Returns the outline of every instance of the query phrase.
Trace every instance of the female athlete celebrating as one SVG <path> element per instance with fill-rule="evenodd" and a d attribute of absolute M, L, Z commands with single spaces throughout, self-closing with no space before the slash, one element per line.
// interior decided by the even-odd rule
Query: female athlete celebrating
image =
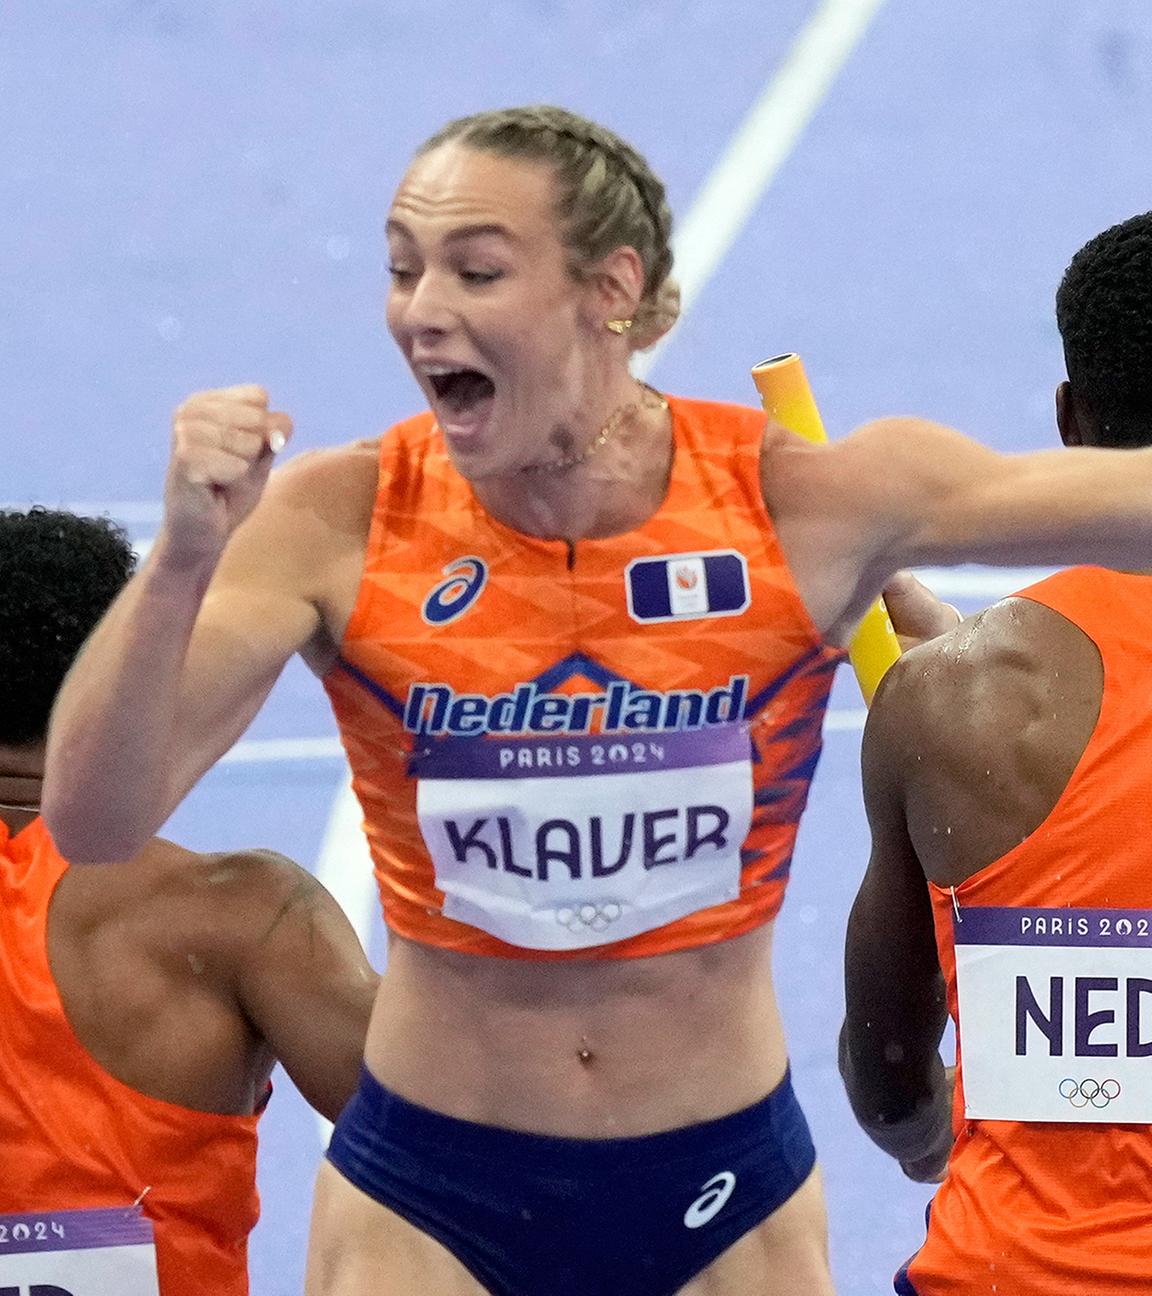
<path fill-rule="evenodd" d="M 392 941 L 368 1041 L 362 1087 L 339 1123 L 318 1187 L 308 1292 L 328 1296 L 424 1290 L 443 1296 L 745 1295 L 830 1293 L 823 1208 L 811 1141 L 789 1084 L 786 1049 L 770 976 L 771 935 L 813 769 L 831 674 L 856 620 L 895 570 L 916 563 L 1105 561 L 1152 565 L 1152 452 L 1077 451 L 1006 458 L 923 420 L 882 420 L 829 447 L 804 444 L 748 409 L 660 396 L 631 377 L 629 355 L 669 326 L 670 219 L 662 187 L 637 153 L 611 132 L 557 108 L 487 112 L 449 125 L 419 150 L 391 205 L 389 326 L 431 408 L 375 440 L 302 456 L 267 478 L 291 425 L 257 386 L 199 393 L 177 410 L 164 525 L 148 561 L 87 646 L 56 711 L 45 813 L 64 853 L 79 860 L 133 852 L 245 728 L 293 651 L 324 680 L 353 766 Z"/>

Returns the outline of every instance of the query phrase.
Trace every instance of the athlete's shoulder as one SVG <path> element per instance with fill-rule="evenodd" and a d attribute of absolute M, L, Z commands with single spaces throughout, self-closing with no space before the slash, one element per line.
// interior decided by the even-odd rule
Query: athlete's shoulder
<path fill-rule="evenodd" d="M 427 472 L 443 472 L 448 466 L 448 461 L 434 417 L 429 410 L 398 421 L 387 429 L 379 440 L 380 474 L 394 486 Z"/>
<path fill-rule="evenodd" d="M 401 420 L 375 436 L 357 439 L 334 446 L 304 450 L 279 464 L 269 478 L 270 490 L 285 498 L 310 497 L 330 492 L 343 493 L 348 487 L 370 482 L 374 485 L 380 470 L 382 456 L 399 451 L 420 449 L 436 443 L 435 422 L 430 412 L 425 411 Z"/>
<path fill-rule="evenodd" d="M 248 892 L 259 898 L 277 895 L 303 883 L 319 885 L 307 870 L 284 854 L 268 848 L 255 847 L 216 852 L 193 851 L 164 838 L 155 838 L 146 849 L 154 863 L 165 876 L 169 885 L 203 893 L 206 900 L 215 906 L 223 895 L 233 900 Z"/>
<path fill-rule="evenodd" d="M 359 481 L 375 481 L 380 452 L 381 437 L 360 439 L 340 445 L 306 450 L 278 465 L 269 478 L 269 496 L 288 502 L 304 498 L 313 500 L 331 494 L 337 497 Z"/>
<path fill-rule="evenodd" d="M 312 600 L 328 579 L 333 554 L 349 546 L 361 546 L 366 537 L 378 488 L 380 438 L 355 441 L 335 447 L 307 450 L 285 461 L 272 472 L 261 503 L 235 534 L 217 577 L 218 585 L 238 580 L 249 583 L 257 572 L 265 585 L 301 592 Z"/>
<path fill-rule="evenodd" d="M 1147 641 L 1152 633 L 1152 576 L 1146 573 L 1123 572 L 1092 565 L 1079 565 L 1056 571 L 1019 591 L 1017 598 L 1040 604 L 1070 620 L 1098 642 L 1112 639 L 1118 632 L 1127 637 Z"/>
<path fill-rule="evenodd" d="M 874 699 L 868 722 L 868 742 L 912 754 L 922 762 L 986 749 L 991 736 L 1019 733 L 1050 711 L 1052 690 L 1060 683 L 1080 677 L 1095 664 L 1095 649 L 1085 635 L 1058 613 L 1030 599 L 1011 596 L 966 619 L 953 630 L 908 650 L 888 671 Z"/>
<path fill-rule="evenodd" d="M 1032 662 L 1046 660 L 1049 636 L 1065 619 L 1041 602 L 1014 595 L 1005 598 L 960 621 L 955 628 L 910 649 L 899 661 L 897 677 L 932 687 L 936 675 L 946 675 L 962 681 L 985 681 L 988 670 L 1022 667 Z"/>
<path fill-rule="evenodd" d="M 154 839 L 149 848 L 154 880 L 150 899 L 159 902 L 169 922 L 183 927 L 189 936 L 197 936 L 199 944 L 209 943 L 224 963 L 244 955 L 250 946 L 282 922 L 338 915 L 338 903 L 315 877 L 292 859 L 272 849 L 254 848 L 214 853 L 196 853 L 164 839 Z"/>
<path fill-rule="evenodd" d="M 189 941 L 199 950 L 232 940 L 231 929 L 249 919 L 255 909 L 266 903 L 265 897 L 285 894 L 304 871 L 277 853 L 259 850 L 207 854 L 193 851 L 164 838 L 154 838 L 129 860 L 71 867 L 65 878 L 71 905 L 84 914 L 87 926 L 93 928 L 106 922 L 129 933 L 138 953 L 150 949 L 157 953 Z"/>
<path fill-rule="evenodd" d="M 1016 618 L 1022 613 L 1025 621 L 1032 620 L 1032 608 L 1014 599 L 1006 599 L 962 620 L 954 629 L 906 649 L 885 675 L 873 704 L 883 710 L 898 705 L 903 708 L 929 703 L 943 692 L 954 693 L 971 685 L 982 678 L 988 683 L 987 672 L 1020 659 L 1029 649 L 1029 635 Z"/>

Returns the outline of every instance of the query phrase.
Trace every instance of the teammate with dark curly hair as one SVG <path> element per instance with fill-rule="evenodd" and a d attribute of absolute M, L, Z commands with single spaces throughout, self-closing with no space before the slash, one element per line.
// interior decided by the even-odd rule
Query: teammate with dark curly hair
<path fill-rule="evenodd" d="M 125 532 L 110 522 L 38 509 L 0 512 L 0 1126 L 0 1237 L 20 1239 L 22 1228 L 56 1248 L 0 1258 L 0 1290 L 156 1292 L 163 1296 L 243 1296 L 248 1290 L 245 1246 L 259 1209 L 255 1185 L 256 1126 L 277 1057 L 312 1104 L 333 1119 L 355 1088 L 376 979 L 351 928 L 331 897 L 299 866 L 268 851 L 202 856 L 155 838 L 132 860 L 73 870 L 59 854 L 38 813 L 47 721 L 54 698 L 81 644 L 127 581 L 136 562 Z"/>
<path fill-rule="evenodd" d="M 1057 573 L 902 657 L 878 691 L 863 740 L 864 791 L 872 833 L 872 857 L 849 923 L 841 1066 L 855 1113 L 869 1134 L 914 1180 L 944 1180 L 932 1203 L 926 1243 L 895 1278 L 901 1296 L 976 1296 L 994 1290 L 1025 1296 L 1078 1292 L 1120 1296 L 1149 1290 L 1152 1093 L 1149 1089 L 1152 899 L 1147 830 L 1152 781 L 1152 576 L 1081 566 Z M 1057 418 L 1066 446 L 1152 446 L 1152 214 L 1116 225 L 1090 241 L 1073 259 L 1056 297 L 1069 377 L 1057 390 Z M 937 1051 L 949 1011 L 957 1023 L 959 1045 L 954 1084 Z"/>
<path fill-rule="evenodd" d="M 43 742 L 54 698 L 80 646 L 135 569 L 135 556 L 125 532 L 110 521 L 81 518 L 66 512 L 35 508 L 27 512 L 0 511 L 0 742 L 13 747 Z"/>
<path fill-rule="evenodd" d="M 1152 212 L 1137 215 L 1098 234 L 1072 258 L 1056 296 L 1057 323 L 1062 337 L 1069 382 L 1062 385 L 1057 398 L 1068 412 L 1061 411 L 1062 431 L 1070 414 L 1079 433 L 1065 443 L 1136 448 L 1149 445 L 1152 419 Z"/>

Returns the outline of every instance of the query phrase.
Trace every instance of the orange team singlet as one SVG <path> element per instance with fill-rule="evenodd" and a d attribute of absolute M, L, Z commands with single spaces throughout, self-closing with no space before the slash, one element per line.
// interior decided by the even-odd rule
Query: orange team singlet
<path fill-rule="evenodd" d="M 351 764 L 388 924 L 405 938 L 475 954 L 535 958 L 646 956 L 728 939 L 772 919 L 782 901 L 800 816 L 820 750 L 821 725 L 834 669 L 844 654 L 823 644 L 795 588 L 761 496 L 759 463 L 765 416 L 743 407 L 670 399 L 675 453 L 666 498 L 651 520 L 626 535 L 568 543 L 526 536 L 490 518 L 449 460 L 430 413 L 408 420 L 385 434 L 364 575 L 338 663 L 324 679 Z"/>
<path fill-rule="evenodd" d="M 1061 614 L 1094 640 L 1103 662 L 1103 697 L 1096 727 L 1061 797 L 1043 824 L 1017 847 L 952 890 L 931 887 L 937 942 L 958 1040 L 954 1149 L 946 1179 L 931 1203 L 927 1242 L 897 1277 L 896 1290 L 910 1296 L 971 1296 L 998 1291 L 1006 1296 L 1144 1296 L 1152 1287 L 1152 880 L 1152 579 L 1085 567 L 1067 570 L 1021 593 Z"/>
<path fill-rule="evenodd" d="M 52 894 L 68 867 L 39 818 L 13 837 L 0 821 L 0 1149 L 0 1291 L 105 1292 L 113 1296 L 247 1296 L 247 1238 L 259 1215 L 255 1170 L 257 1117 L 222 1116 L 190 1110 L 139 1094 L 106 1073 L 86 1051 L 70 1028 L 50 968 L 47 949 L 47 917 Z"/>

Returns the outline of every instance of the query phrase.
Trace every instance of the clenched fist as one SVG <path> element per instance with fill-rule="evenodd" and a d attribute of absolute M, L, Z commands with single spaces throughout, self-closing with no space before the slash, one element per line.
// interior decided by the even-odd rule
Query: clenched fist
<path fill-rule="evenodd" d="M 242 385 L 195 393 L 179 406 L 173 418 L 172 452 L 165 489 L 165 531 L 169 551 L 185 559 L 197 560 L 218 557 L 229 537 L 254 508 L 263 491 L 276 453 L 283 447 L 292 432 L 292 421 L 286 413 L 270 411 L 268 392 L 258 385 Z"/>

